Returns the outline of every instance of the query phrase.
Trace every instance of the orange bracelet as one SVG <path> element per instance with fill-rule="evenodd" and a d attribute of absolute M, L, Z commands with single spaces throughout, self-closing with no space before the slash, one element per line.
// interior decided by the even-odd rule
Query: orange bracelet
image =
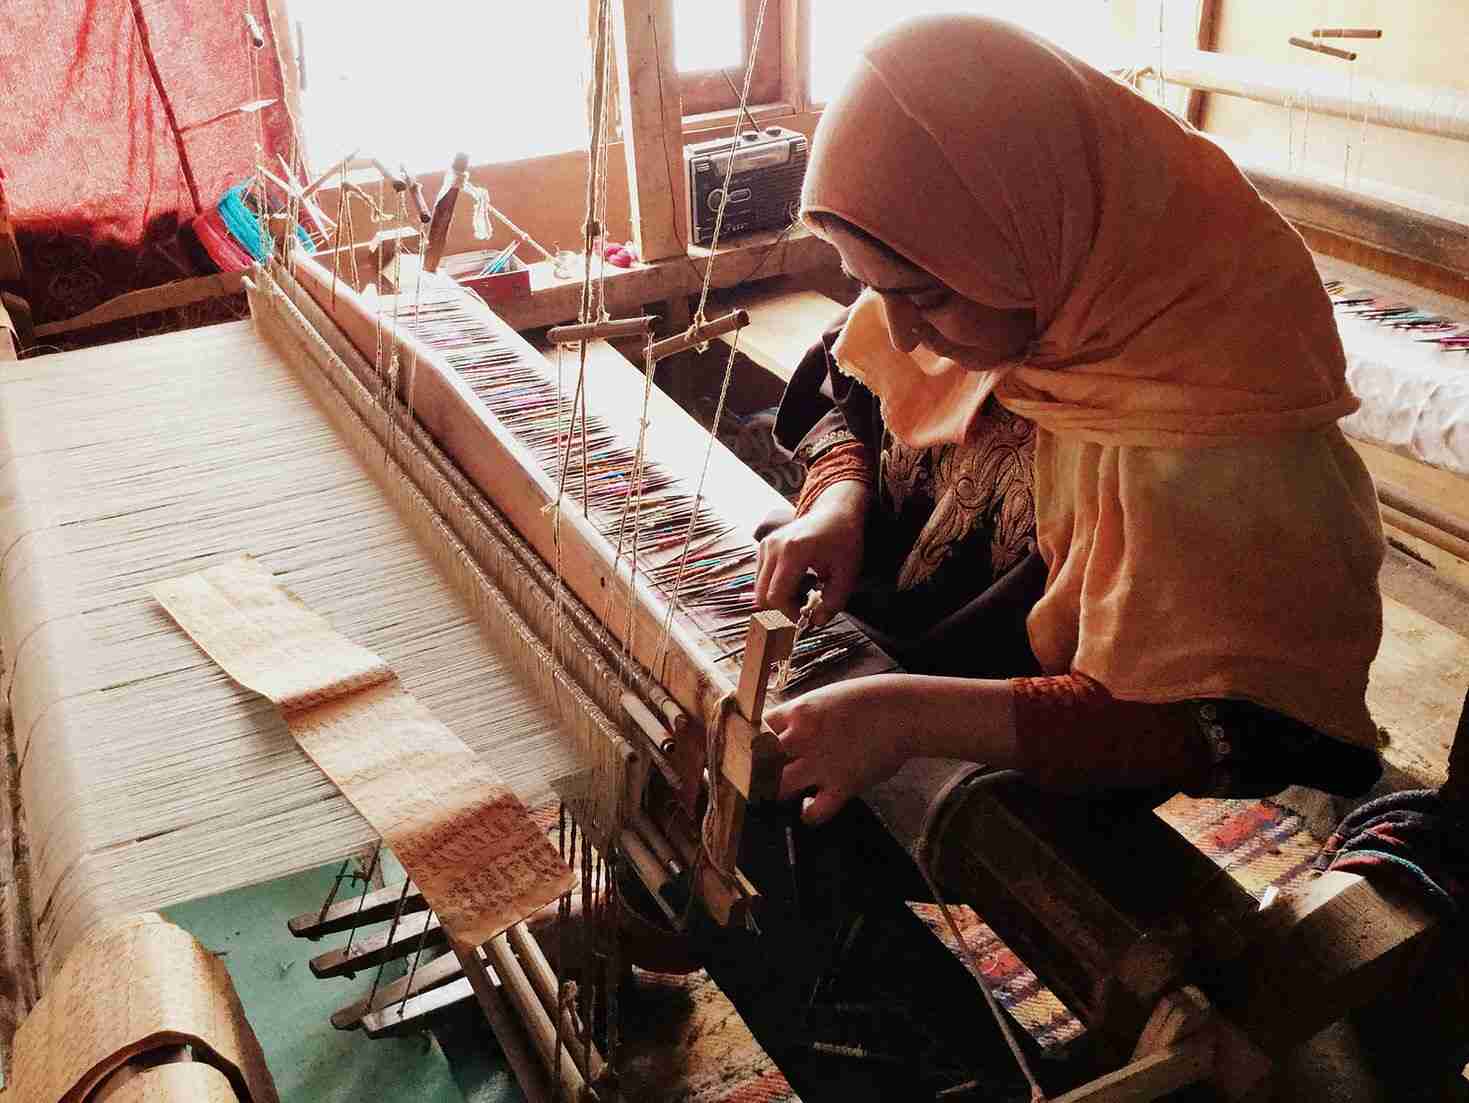
<path fill-rule="evenodd" d="M 872 484 L 872 475 L 865 447 L 858 440 L 831 447 L 809 466 L 801 490 L 796 509 L 797 517 L 804 515 L 811 509 L 819 495 L 829 487 L 839 482 L 856 481 L 870 488 Z"/>

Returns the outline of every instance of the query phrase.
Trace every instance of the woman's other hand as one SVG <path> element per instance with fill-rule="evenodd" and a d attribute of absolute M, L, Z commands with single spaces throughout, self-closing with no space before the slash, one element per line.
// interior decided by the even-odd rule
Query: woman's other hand
<path fill-rule="evenodd" d="M 862 563 L 865 522 L 871 491 L 861 482 L 847 481 L 826 488 L 807 512 L 766 536 L 759 545 L 754 601 L 759 608 L 778 608 L 794 619 L 799 615 L 801 584 L 808 570 L 821 580 L 822 601 L 812 620 L 822 624 L 844 608 L 854 587 Z"/>
<path fill-rule="evenodd" d="M 787 761 L 781 776 L 779 799 L 788 800 L 804 794 L 802 819 L 811 826 L 826 822 L 851 798 L 892 776 L 909 757 L 914 703 L 903 678 L 878 675 L 829 685 L 766 711 L 765 719 L 778 736 Z"/>

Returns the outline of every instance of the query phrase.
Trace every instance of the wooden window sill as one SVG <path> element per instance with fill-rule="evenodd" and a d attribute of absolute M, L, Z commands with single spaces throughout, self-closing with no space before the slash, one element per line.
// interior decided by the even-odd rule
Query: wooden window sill
<path fill-rule="evenodd" d="M 609 268 L 605 283 L 606 305 L 614 316 L 626 314 L 647 304 L 699 292 L 707 265 L 714 262 L 713 289 L 732 287 L 750 280 L 836 267 L 836 255 L 829 245 L 801 225 L 784 232 L 774 231 L 751 233 L 722 246 L 713 254 L 706 247 L 692 246 L 687 255 L 627 269 Z M 548 261 L 530 265 L 532 291 L 527 299 L 493 305 L 494 310 L 516 330 L 527 330 L 565 322 L 575 318 L 580 304 L 581 277 L 558 279 Z"/>

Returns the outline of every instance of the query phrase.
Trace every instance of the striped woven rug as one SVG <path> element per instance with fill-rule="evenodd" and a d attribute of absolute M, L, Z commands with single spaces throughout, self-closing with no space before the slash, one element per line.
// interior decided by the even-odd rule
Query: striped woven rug
<path fill-rule="evenodd" d="M 1159 809 L 1159 815 L 1257 897 L 1269 885 L 1286 888 L 1306 876 L 1320 845 L 1306 829 L 1301 817 L 1268 800 L 1199 800 L 1178 796 Z M 1049 1047 L 1074 1039 L 1081 1031 L 1080 1023 L 969 908 L 960 908 L 959 928 L 977 951 L 986 976 L 1003 1004 L 1042 1046 Z M 915 903 L 912 907 L 951 951 L 957 949 L 935 906 Z"/>
<path fill-rule="evenodd" d="M 655 1098 L 673 1103 L 779 1103 L 798 1099 L 782 1074 L 752 1036 L 733 1006 L 702 972 L 686 977 L 640 974 L 640 1009 L 624 1016 L 625 1089 L 631 1098 Z M 1288 887 L 1305 877 L 1320 844 L 1306 831 L 1301 817 L 1270 801 L 1217 801 L 1177 797 L 1161 808 L 1159 814 L 1256 896 L 1269 885 Z M 1043 1047 L 1055 1046 L 1079 1036 L 1082 1026 L 970 909 L 955 909 L 961 931 L 975 949 L 985 973 L 1002 1002 Z M 909 905 L 950 950 L 958 952 L 935 906 Z"/>

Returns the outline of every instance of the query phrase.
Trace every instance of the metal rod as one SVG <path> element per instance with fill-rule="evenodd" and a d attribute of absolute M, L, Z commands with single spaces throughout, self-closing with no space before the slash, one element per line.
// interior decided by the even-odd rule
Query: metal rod
<path fill-rule="evenodd" d="M 558 326 L 548 330 L 546 336 L 549 344 L 575 344 L 583 341 L 599 339 L 613 339 L 650 336 L 657 316 L 646 315 L 637 317 L 590 323 Z"/>
<path fill-rule="evenodd" d="M 655 343 L 652 347 L 651 356 L 655 362 L 687 350 L 749 325 L 748 311 L 737 310 L 727 315 L 694 327 L 685 332 Z"/>

